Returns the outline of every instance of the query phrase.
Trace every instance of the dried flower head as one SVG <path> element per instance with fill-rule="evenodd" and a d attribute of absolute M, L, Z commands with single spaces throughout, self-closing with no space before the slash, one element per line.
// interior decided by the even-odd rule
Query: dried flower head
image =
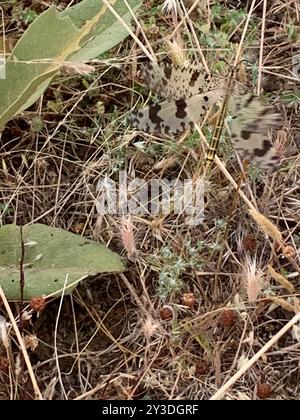
<path fill-rule="evenodd" d="M 164 305 L 160 310 L 160 318 L 165 321 L 171 321 L 174 317 L 175 316 L 173 308 L 169 305 Z"/>
<path fill-rule="evenodd" d="M 135 243 L 134 232 L 134 224 L 133 226 L 131 215 L 127 216 L 128 217 L 123 216 L 121 220 L 121 239 L 124 247 L 127 252 L 127 255 L 129 259 L 135 259 L 137 255 L 137 252 Z"/>
<path fill-rule="evenodd" d="M 158 330 L 160 325 L 159 322 L 156 321 L 149 315 L 145 321 L 145 322 L 143 326 L 143 330 L 144 334 L 147 339 L 152 337 L 157 331 Z"/>
<path fill-rule="evenodd" d="M 194 294 L 194 293 L 189 292 L 191 293 L 184 293 L 181 300 L 183 305 L 187 306 L 187 307 L 191 308 L 195 305 L 196 301 Z"/>
<path fill-rule="evenodd" d="M 257 299 L 262 289 L 263 273 L 262 271 L 257 269 L 256 265 L 256 261 L 255 259 L 251 260 L 248 256 L 245 260 L 244 265 L 244 272 L 243 274 L 244 278 L 244 282 L 248 298 L 250 302 L 255 302 Z"/>
<path fill-rule="evenodd" d="M 43 297 L 33 297 L 30 302 L 30 308 L 37 312 L 40 312 L 44 310 L 46 305 L 46 299 Z"/>
<path fill-rule="evenodd" d="M 190 64 L 185 52 L 184 45 L 179 41 L 174 40 L 174 41 L 167 40 L 165 41 L 169 50 L 169 52 L 173 62 L 178 66 L 187 66 Z"/>
<path fill-rule="evenodd" d="M 77 75 L 75 74 L 87 75 L 91 73 L 95 72 L 95 67 L 93 66 L 82 63 L 76 62 L 78 63 L 70 62 L 64 62 L 61 67 L 60 70 L 63 74 L 70 75 Z"/>
<path fill-rule="evenodd" d="M 31 349 L 33 352 L 36 349 L 39 343 L 38 342 L 38 337 L 37 339 L 36 335 L 29 334 L 24 336 L 24 342 L 26 349 Z"/>
<path fill-rule="evenodd" d="M 263 231 L 265 233 L 275 241 L 277 240 L 277 241 L 281 242 L 282 240 L 282 235 L 278 228 L 266 217 L 265 216 L 254 209 L 249 209 L 249 214 L 251 215 L 258 225 Z"/>
<path fill-rule="evenodd" d="M 167 13 L 174 12 L 176 16 L 177 14 L 177 0 L 165 0 L 162 6 L 162 11 L 163 13 Z"/>
<path fill-rule="evenodd" d="M 268 269 L 270 274 L 274 279 L 291 293 L 295 292 L 294 291 L 294 287 L 292 283 L 289 280 L 279 273 L 276 272 L 271 265 L 268 265 Z"/>
<path fill-rule="evenodd" d="M 236 311 L 235 311 L 231 309 L 225 309 L 222 313 L 219 320 L 220 324 L 225 327 L 229 327 L 233 325 L 236 321 Z"/>
<path fill-rule="evenodd" d="M 9 365 L 9 361 L 7 357 L 3 356 L 0 356 L 0 372 L 2 372 L 6 373 L 8 370 Z"/>
<path fill-rule="evenodd" d="M 207 361 L 203 359 L 200 359 L 197 363 L 195 373 L 196 376 L 200 376 L 207 375 L 209 372 L 209 365 Z"/>
<path fill-rule="evenodd" d="M 260 383 L 258 384 L 257 385 L 257 396 L 261 399 L 265 399 L 270 397 L 272 391 L 271 386 L 267 383 Z"/>
<path fill-rule="evenodd" d="M 257 246 L 257 241 L 254 234 L 250 233 L 244 236 L 242 244 L 243 246 L 243 250 L 246 252 L 253 252 L 256 250 Z"/>
<path fill-rule="evenodd" d="M 296 251 L 294 247 L 290 245 L 285 245 L 281 242 L 283 241 L 275 241 L 274 248 L 276 254 L 288 259 L 293 258 L 295 257 L 296 253 Z"/>
<path fill-rule="evenodd" d="M 288 245 L 284 247 L 282 251 L 283 256 L 287 258 L 294 258 L 296 254 L 296 251 L 293 246 L 289 245 Z"/>

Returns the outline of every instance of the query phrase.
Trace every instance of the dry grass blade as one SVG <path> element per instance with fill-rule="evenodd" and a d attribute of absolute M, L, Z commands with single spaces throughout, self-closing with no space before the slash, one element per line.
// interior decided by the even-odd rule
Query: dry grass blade
<path fill-rule="evenodd" d="M 210 400 L 218 400 L 223 398 L 227 390 L 249 369 L 283 336 L 292 327 L 299 322 L 300 318 L 300 313 L 297 313 L 285 326 L 266 343 L 248 362 L 244 364 L 244 366 L 240 369 L 210 398 Z"/>
<path fill-rule="evenodd" d="M 12 325 L 14 331 L 16 335 L 21 351 L 25 361 L 32 384 L 35 394 L 36 398 L 40 400 L 44 399 L 43 398 L 36 379 L 35 375 L 33 371 L 31 362 L 22 337 L 20 334 L 19 330 L 8 302 L 1 286 L 0 287 L 0 299 L 1 299 L 3 303 L 9 319 Z"/>

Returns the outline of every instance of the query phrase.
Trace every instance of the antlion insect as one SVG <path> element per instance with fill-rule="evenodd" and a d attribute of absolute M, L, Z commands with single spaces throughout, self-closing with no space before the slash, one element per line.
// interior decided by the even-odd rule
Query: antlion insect
<path fill-rule="evenodd" d="M 266 104 L 257 96 L 252 93 L 242 93 L 241 88 L 236 86 L 235 79 L 235 69 L 232 70 L 225 91 L 219 80 L 214 79 L 202 69 L 196 68 L 181 68 L 165 64 L 161 65 L 150 63 L 142 68 L 144 80 L 150 89 L 165 100 L 151 105 L 141 110 L 135 111 L 131 114 L 129 121 L 133 127 L 146 132 L 168 137 L 177 136 L 189 129 L 193 129 L 195 125 L 203 120 L 208 110 L 224 95 L 224 99 L 220 113 L 206 157 L 206 169 L 210 167 L 214 159 L 217 150 L 228 108 L 232 113 L 231 140 L 242 159 L 255 162 L 264 169 L 273 170 L 277 167 L 280 160 L 268 136 L 268 130 L 277 124 L 280 116 L 272 106 Z"/>

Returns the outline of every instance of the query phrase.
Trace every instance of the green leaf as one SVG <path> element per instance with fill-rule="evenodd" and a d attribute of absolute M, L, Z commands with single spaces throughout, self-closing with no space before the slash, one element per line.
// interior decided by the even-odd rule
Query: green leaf
<path fill-rule="evenodd" d="M 72 56 L 72 60 L 77 61 L 85 61 L 96 57 L 102 54 L 112 48 L 124 39 L 128 34 L 126 29 L 108 9 L 96 26 L 93 33 L 93 36 L 85 39 L 81 44 L 80 50 Z M 91 20 L 94 16 L 98 14 L 104 3 L 93 0 L 85 0 L 74 6 L 63 11 L 60 15 L 62 17 L 68 16 L 76 26 L 80 26 L 86 21 Z M 132 15 L 123 0 L 113 1 L 111 0 L 110 2 L 115 11 L 131 29 L 131 25 Z M 134 13 L 142 4 L 142 0 L 127 0 L 128 4 Z"/>
<path fill-rule="evenodd" d="M 0 79 L 0 128 L 4 126 L 7 122 L 33 104 L 42 94 L 63 65 L 71 62 L 73 66 L 88 59 L 94 58 L 124 39 L 128 34 L 123 25 L 117 20 L 103 3 L 98 0 L 84 0 L 79 4 L 68 9 L 59 15 L 52 6 L 35 19 L 17 43 L 7 60 L 5 66 L 5 78 Z M 126 23 L 130 24 L 131 16 L 124 4 L 124 0 L 109 0 L 110 4 L 119 12 Z M 141 0 L 129 0 L 128 2 L 135 10 L 141 4 Z"/>
<path fill-rule="evenodd" d="M 24 272 L 25 276 L 24 299 L 31 299 L 32 297 L 53 294 L 60 296 L 67 277 L 66 286 L 70 285 L 64 292 L 69 295 L 77 285 L 82 277 L 99 273 L 114 272 L 122 272 L 124 267 L 119 256 L 103 245 L 58 228 L 50 227 L 40 224 L 35 224 L 23 227 L 23 239 L 25 246 Z M 19 264 L 21 253 L 21 246 L 20 227 L 15 225 L 6 225 L 0 228 L 0 284 L 9 300 L 20 300 L 20 269 Z"/>

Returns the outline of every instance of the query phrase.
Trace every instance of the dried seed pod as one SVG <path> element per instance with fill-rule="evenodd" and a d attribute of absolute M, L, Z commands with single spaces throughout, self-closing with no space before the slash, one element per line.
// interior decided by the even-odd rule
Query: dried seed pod
<path fill-rule="evenodd" d="M 160 318 L 165 321 L 171 321 L 174 317 L 175 316 L 173 308 L 169 305 L 164 305 L 160 310 Z"/>
<path fill-rule="evenodd" d="M 33 297 L 30 302 L 30 308 L 37 312 L 40 312 L 44 310 L 46 305 L 46 299 L 43 297 Z"/>
<path fill-rule="evenodd" d="M 236 321 L 236 312 L 233 310 L 229 309 L 225 309 L 222 313 L 219 320 L 220 324 L 225 327 L 229 327 L 233 325 Z"/>
<path fill-rule="evenodd" d="M 202 359 L 198 361 L 196 365 L 196 369 L 195 372 L 196 376 L 200 376 L 207 375 L 209 372 L 209 365 L 207 361 L 203 359 Z"/>
<path fill-rule="evenodd" d="M 260 383 L 258 384 L 257 385 L 257 396 L 261 399 L 266 399 L 270 396 L 272 391 L 271 386 L 267 383 Z"/>
<path fill-rule="evenodd" d="M 0 372 L 4 372 L 4 373 L 8 371 L 9 363 L 9 362 L 8 358 L 4 356 L 0 356 Z"/>
<path fill-rule="evenodd" d="M 246 252 L 253 252 L 256 250 L 257 246 L 257 241 L 254 234 L 248 233 L 250 234 L 245 235 L 245 236 L 243 239 L 242 246 L 243 244 L 243 250 Z"/>
<path fill-rule="evenodd" d="M 293 246 L 289 245 L 288 245 L 284 247 L 283 248 L 282 253 L 285 258 L 294 258 L 296 254 L 296 252 Z"/>
<path fill-rule="evenodd" d="M 187 306 L 187 307 L 191 308 L 195 305 L 196 301 L 194 294 L 194 293 L 189 292 L 191 293 L 184 293 L 181 300 L 183 305 Z"/>

